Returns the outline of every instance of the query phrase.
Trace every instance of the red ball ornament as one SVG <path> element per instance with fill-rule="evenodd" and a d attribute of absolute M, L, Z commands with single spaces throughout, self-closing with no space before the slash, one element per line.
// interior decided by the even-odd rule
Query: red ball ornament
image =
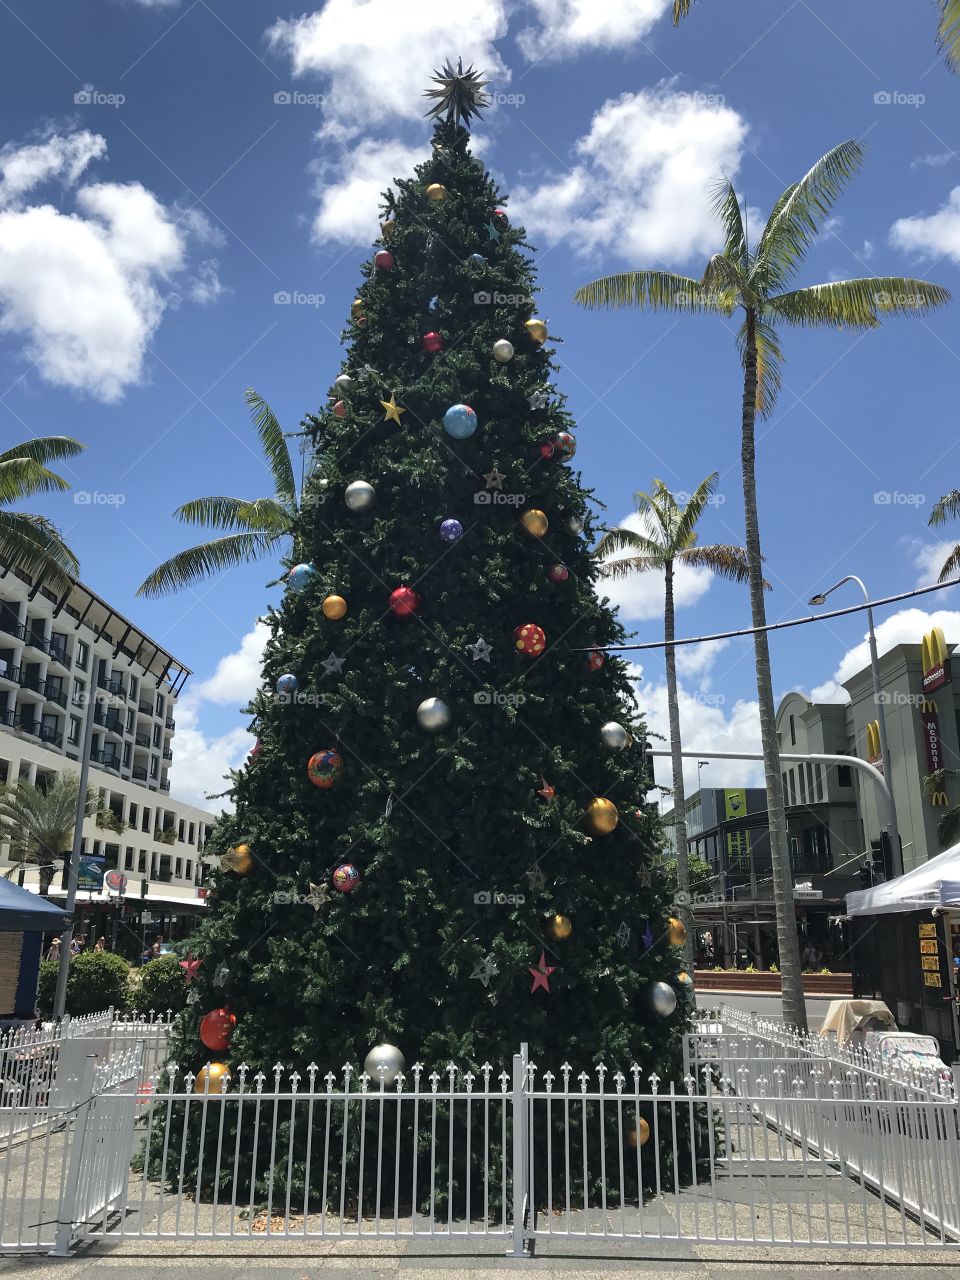
<path fill-rule="evenodd" d="M 333 887 L 338 891 L 345 894 L 351 893 L 360 885 L 362 877 L 360 871 L 355 865 L 347 863 L 336 868 L 332 877 Z"/>
<path fill-rule="evenodd" d="M 237 1021 L 236 1017 L 230 1010 L 229 1005 L 214 1010 L 205 1015 L 200 1023 L 199 1036 L 205 1047 L 212 1051 L 220 1052 L 228 1049 Z"/>
<path fill-rule="evenodd" d="M 506 211 L 501 208 L 497 208 L 494 212 L 493 217 L 494 224 L 498 229 L 502 230 L 509 226 L 509 219 Z"/>
<path fill-rule="evenodd" d="M 517 627 L 513 634 L 514 644 L 517 651 L 527 656 L 534 657 L 538 656 L 544 651 L 546 644 L 546 635 L 542 628 L 536 624 L 528 623 Z"/>
<path fill-rule="evenodd" d="M 395 264 L 394 255 L 389 251 L 384 249 L 377 252 L 374 259 L 374 264 L 376 268 L 383 270 L 389 270 L 393 268 Z"/>
<path fill-rule="evenodd" d="M 254 760 L 258 759 L 262 751 L 262 744 L 259 738 L 257 739 L 253 747 L 249 753 L 249 759 Z"/>
<path fill-rule="evenodd" d="M 588 656 L 586 664 L 588 670 L 592 672 L 598 671 L 604 664 L 605 660 L 605 656 L 601 651 L 593 650 Z"/>
<path fill-rule="evenodd" d="M 555 443 L 552 441 L 546 441 L 539 446 L 540 457 L 547 460 L 553 457 L 555 450 Z"/>
<path fill-rule="evenodd" d="M 392 591 L 389 598 L 389 606 L 391 613 L 398 617 L 409 617 L 416 613 L 420 605 L 420 597 L 411 587 L 401 586 Z"/>
<path fill-rule="evenodd" d="M 421 337 L 421 345 L 424 352 L 428 354 L 433 355 L 440 353 L 443 349 L 444 344 L 442 336 L 438 333 L 434 331 L 429 331 Z"/>
<path fill-rule="evenodd" d="M 341 419 L 345 417 L 347 413 L 347 408 L 345 404 L 342 400 L 337 400 L 333 407 L 333 411 L 334 415 Z"/>
<path fill-rule="evenodd" d="M 551 582 L 558 583 L 565 582 L 569 577 L 569 570 L 565 565 L 558 563 L 550 566 L 548 570 L 548 577 Z"/>

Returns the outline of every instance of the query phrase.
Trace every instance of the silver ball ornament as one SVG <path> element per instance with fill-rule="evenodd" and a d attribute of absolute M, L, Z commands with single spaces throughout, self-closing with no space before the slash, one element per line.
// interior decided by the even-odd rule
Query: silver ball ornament
<path fill-rule="evenodd" d="M 510 361 L 514 355 L 514 347 L 507 339 L 500 339 L 495 342 L 492 349 L 492 353 L 495 360 L 500 363 L 505 363 Z"/>
<path fill-rule="evenodd" d="M 385 1088 L 394 1084 L 398 1075 L 405 1070 L 405 1059 L 400 1049 L 395 1046 L 385 1043 L 376 1046 L 369 1051 L 364 1062 L 364 1070 L 371 1078 L 374 1088 L 379 1088 L 381 1076 L 379 1068 L 383 1068 L 382 1076 L 383 1084 Z"/>
<path fill-rule="evenodd" d="M 627 730 L 620 723 L 611 721 L 604 724 L 600 731 L 604 745 L 611 750 L 621 751 L 630 745 L 631 737 Z"/>
<path fill-rule="evenodd" d="M 354 380 L 350 375 L 342 374 L 335 379 L 334 387 L 341 393 L 346 393 L 350 391 L 354 384 Z"/>
<path fill-rule="evenodd" d="M 675 1011 L 677 1004 L 677 995 L 673 988 L 668 984 L 662 981 L 656 981 L 650 988 L 650 999 L 654 1012 L 661 1017 L 667 1018 Z"/>
<path fill-rule="evenodd" d="M 362 480 L 357 480 L 348 485 L 344 497 L 347 507 L 351 510 L 357 512 L 366 512 L 374 506 L 376 499 L 375 491 L 372 485 Z"/>
<path fill-rule="evenodd" d="M 447 704 L 438 698 L 432 697 L 421 702 L 417 709 L 417 718 L 419 726 L 426 731 L 433 733 L 438 733 L 449 727 L 452 717 L 450 709 Z"/>
<path fill-rule="evenodd" d="M 566 521 L 564 526 L 567 532 L 573 535 L 578 535 L 582 533 L 584 528 L 583 522 L 577 517 L 571 515 Z"/>

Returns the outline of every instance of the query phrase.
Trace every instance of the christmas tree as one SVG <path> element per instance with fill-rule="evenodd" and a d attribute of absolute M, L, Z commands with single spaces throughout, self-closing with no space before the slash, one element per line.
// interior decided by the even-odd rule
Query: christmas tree
<path fill-rule="evenodd" d="M 644 796 L 650 784 L 627 667 L 605 649 L 625 635 L 609 604 L 597 597 L 591 502 L 572 467 L 575 425 L 551 379 L 554 363 L 546 324 L 534 314 L 535 276 L 521 229 L 469 145 L 468 123 L 483 104 L 483 83 L 475 72 L 447 66 L 436 79 L 432 157 L 384 196 L 382 232 L 350 311 L 346 358 L 326 406 L 302 424 L 316 453 L 301 501 L 296 540 L 305 561 L 290 568 L 280 608 L 270 611 L 262 688 L 250 707 L 258 745 L 231 787 L 235 808 L 216 828 L 223 860 L 192 948 L 194 993 L 173 1053 L 181 1068 L 196 1070 L 209 1060 L 338 1071 L 382 1043 L 399 1047 L 408 1064 L 503 1065 L 525 1040 L 538 1063 L 589 1068 L 599 1060 L 676 1080 L 689 1000 L 665 879 L 657 868 L 658 818 Z M 214 1012 L 202 1044 L 198 1019 Z"/>

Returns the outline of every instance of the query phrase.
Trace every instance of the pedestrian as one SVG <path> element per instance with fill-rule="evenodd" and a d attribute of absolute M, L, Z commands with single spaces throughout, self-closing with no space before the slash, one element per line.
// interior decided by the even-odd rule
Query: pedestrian
<path fill-rule="evenodd" d="M 162 935 L 157 935 L 152 945 L 150 954 L 153 959 L 161 957 L 162 953 Z"/>
<path fill-rule="evenodd" d="M 105 937 L 101 936 L 96 942 L 94 946 L 94 952 L 102 952 L 107 949 Z"/>
<path fill-rule="evenodd" d="M 61 938 L 58 936 L 53 939 L 46 953 L 46 959 L 59 962 L 61 947 Z"/>
<path fill-rule="evenodd" d="M 808 941 L 804 949 L 802 956 L 802 968 L 806 970 L 816 970 L 820 968 L 820 960 L 818 951 L 812 941 Z"/>

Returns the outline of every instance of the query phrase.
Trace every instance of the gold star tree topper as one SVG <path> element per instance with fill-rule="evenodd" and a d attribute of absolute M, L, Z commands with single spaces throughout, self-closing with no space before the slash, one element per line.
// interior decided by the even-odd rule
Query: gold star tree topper
<path fill-rule="evenodd" d="M 490 82 L 481 80 L 482 73 L 470 66 L 464 71 L 461 58 L 454 69 L 449 58 L 444 66 L 434 73 L 433 80 L 438 87 L 426 90 L 423 95 L 435 100 L 427 113 L 428 117 L 443 118 L 467 125 L 473 115 L 481 119 L 481 108 L 489 107 L 489 99 L 485 91 Z"/>

